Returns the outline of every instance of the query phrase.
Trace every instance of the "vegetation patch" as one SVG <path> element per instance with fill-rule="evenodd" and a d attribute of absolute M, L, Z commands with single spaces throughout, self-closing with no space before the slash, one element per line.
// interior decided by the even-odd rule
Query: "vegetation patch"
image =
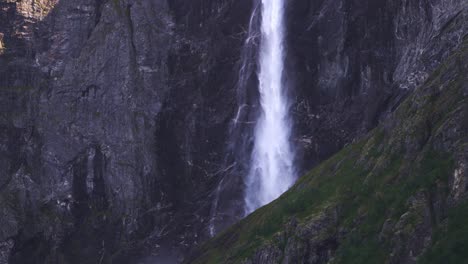
<path fill-rule="evenodd" d="M 429 264 L 444 263 L 468 263 L 468 227 L 467 223 L 468 215 L 468 202 L 465 202 L 451 209 L 446 223 L 438 228 L 434 237 L 433 245 L 420 260 L 419 263 Z"/>
<path fill-rule="evenodd" d="M 425 209 L 428 205 L 426 200 L 434 191 L 445 196 L 448 192 L 449 178 L 454 170 L 454 156 L 453 149 L 458 149 L 457 144 L 467 144 L 460 140 L 442 141 L 443 135 L 451 129 L 450 123 L 457 123 L 457 109 L 466 106 L 467 102 L 461 88 L 464 73 L 459 66 L 459 58 L 467 56 L 468 40 L 464 46 L 434 73 L 424 85 L 420 87 L 404 101 L 392 116 L 390 127 L 380 126 L 359 141 L 348 146 L 301 178 L 293 187 L 274 202 L 256 211 L 246 218 L 205 245 L 191 263 L 240 263 L 252 257 L 259 249 L 273 247 L 283 251 L 286 247 L 284 239 L 278 241 L 275 237 L 287 236 L 288 223 L 293 219 L 298 220 L 298 226 L 305 226 L 332 207 L 337 211 L 338 228 L 347 234 L 339 240 L 332 263 L 386 263 L 391 257 L 393 242 L 391 238 L 396 231 L 400 232 L 400 243 L 407 243 L 419 226 L 424 223 Z M 421 259 L 421 263 L 465 263 L 468 259 L 468 228 L 466 224 L 468 217 L 468 203 L 464 203 L 451 210 L 446 227 L 439 227 L 432 246 L 425 256 Z M 381 235 L 385 223 L 399 223 L 399 227 L 390 227 L 387 238 L 382 240 Z M 333 237 L 336 229 L 328 234 Z M 433 216 L 428 221 L 435 223 Z"/>

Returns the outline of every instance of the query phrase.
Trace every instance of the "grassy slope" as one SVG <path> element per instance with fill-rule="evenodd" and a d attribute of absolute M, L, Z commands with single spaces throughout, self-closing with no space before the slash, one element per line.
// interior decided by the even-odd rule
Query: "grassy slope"
<path fill-rule="evenodd" d="M 432 192 L 436 189 L 441 190 L 447 197 L 449 190 L 448 181 L 454 170 L 454 154 L 459 146 L 466 145 L 466 138 L 459 138 L 442 148 L 440 138 L 460 116 L 466 120 L 467 99 L 463 94 L 463 79 L 466 74 L 461 65 L 468 60 L 468 40 L 463 47 L 453 55 L 411 96 L 401 105 L 386 124 L 377 128 L 359 142 L 350 145 L 300 179 L 294 187 L 274 202 L 258 210 L 242 221 L 204 245 L 191 263 L 239 263 L 250 257 L 261 246 L 276 243 L 273 236 L 283 230 L 287 222 L 294 217 L 302 225 L 328 208 L 340 208 L 339 226 L 349 231 L 338 247 L 334 263 L 383 263 L 389 254 L 390 241 L 379 242 L 378 236 L 385 221 L 391 219 L 396 221 L 409 210 L 408 199 L 419 192 Z M 450 263 L 462 263 L 462 260 L 468 260 L 468 252 L 462 249 L 468 248 L 468 226 L 464 221 L 468 216 L 468 203 L 462 203 L 449 211 L 448 225 L 437 229 L 433 245 L 422 259 L 424 263 L 440 263 L 442 259 L 450 257 Z M 412 232 L 422 216 L 414 214 L 404 230 Z M 327 230 L 332 234 L 338 230 Z M 358 226 L 354 223 L 360 218 Z"/>

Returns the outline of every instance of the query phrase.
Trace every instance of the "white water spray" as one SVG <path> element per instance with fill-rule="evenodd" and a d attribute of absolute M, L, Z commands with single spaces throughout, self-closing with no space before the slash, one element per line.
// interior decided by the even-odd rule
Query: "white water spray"
<path fill-rule="evenodd" d="M 262 0 L 261 40 L 258 78 L 259 82 L 260 101 L 262 112 L 256 125 L 254 147 L 252 154 L 250 171 L 248 176 L 245 202 L 247 214 L 277 198 L 293 184 L 296 179 L 293 164 L 294 155 L 289 142 L 291 131 L 289 113 L 289 105 L 283 83 L 284 53 L 284 0 Z"/>

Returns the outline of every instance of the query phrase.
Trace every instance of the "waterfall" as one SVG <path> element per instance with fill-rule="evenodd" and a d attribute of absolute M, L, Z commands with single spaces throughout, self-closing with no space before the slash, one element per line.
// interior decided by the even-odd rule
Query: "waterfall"
<path fill-rule="evenodd" d="M 225 163 L 228 173 L 222 173 L 222 177 L 213 193 L 213 202 L 210 209 L 210 219 L 208 223 L 209 236 L 214 236 L 218 231 L 219 224 L 222 220 L 223 211 L 220 212 L 220 195 L 229 184 L 229 177 L 235 177 L 239 175 L 246 175 L 246 186 L 244 200 L 244 212 L 248 214 L 259 207 L 274 200 L 291 186 L 295 179 L 295 173 L 293 165 L 294 154 L 289 142 L 291 131 L 289 112 L 289 105 L 283 82 L 283 67 L 284 63 L 283 44 L 284 33 L 283 22 L 283 0 L 257 0 L 254 4 L 246 34 L 239 65 L 239 73 L 237 87 L 237 100 L 238 106 L 232 118 L 229 130 L 230 138 Z M 257 99 L 256 92 L 257 86 L 261 110 L 257 112 Z"/>
<path fill-rule="evenodd" d="M 253 99 L 249 90 L 254 87 L 252 80 L 256 79 L 256 60 L 259 38 L 258 22 L 260 6 L 255 2 L 253 5 L 240 58 L 238 76 L 236 87 L 237 96 L 237 110 L 230 123 L 229 130 L 229 137 L 225 161 L 226 173 L 223 173 L 221 178 L 214 192 L 213 199 L 210 210 L 210 218 L 208 228 L 209 234 L 212 238 L 218 232 L 220 219 L 219 214 L 224 214 L 219 207 L 221 193 L 225 190 L 226 177 L 244 175 L 248 170 L 250 164 L 249 157 L 246 153 L 250 153 L 249 148 L 253 131 L 253 122 L 249 119 L 252 111 Z"/>
<path fill-rule="evenodd" d="M 290 143 L 291 127 L 289 113 L 289 104 L 283 81 L 284 61 L 284 0 L 262 0 L 261 41 L 259 52 L 259 65 L 258 76 L 261 112 L 256 124 L 254 136 L 254 147 L 252 153 L 250 170 L 247 179 L 247 186 L 245 200 L 245 210 L 247 214 L 277 198 L 293 184 L 295 179 L 295 174 L 293 166 L 294 155 Z"/>

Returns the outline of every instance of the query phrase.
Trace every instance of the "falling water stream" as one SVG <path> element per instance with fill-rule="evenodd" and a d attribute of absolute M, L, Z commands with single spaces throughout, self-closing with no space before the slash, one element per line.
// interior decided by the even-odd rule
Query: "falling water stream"
<path fill-rule="evenodd" d="M 226 161 L 224 167 L 235 171 L 237 176 L 242 175 L 243 172 L 247 171 L 246 167 L 250 166 L 248 151 L 252 133 L 251 128 L 252 121 L 249 120 L 249 115 L 252 108 L 252 103 L 249 99 L 249 88 L 251 88 L 250 82 L 253 76 L 256 76 L 255 72 L 256 64 L 255 58 L 257 54 L 257 48 L 259 36 L 258 22 L 260 8 L 258 4 L 254 3 L 247 30 L 241 54 L 236 88 L 238 108 L 230 123 L 229 130 L 229 143 L 227 147 Z M 213 202 L 210 210 L 209 233 L 212 238 L 216 234 L 218 230 L 216 222 L 219 221 L 219 205 L 221 193 L 224 191 L 223 186 L 226 181 L 225 177 L 229 177 L 230 174 L 226 172 L 220 180 L 214 193 Z"/>
<path fill-rule="evenodd" d="M 296 178 L 293 165 L 294 155 L 290 142 L 291 127 L 290 123 L 288 98 L 283 81 L 284 55 L 284 20 L 284 0 L 257 0 L 253 8 L 241 57 L 237 89 L 238 110 L 233 117 L 230 128 L 231 140 L 234 144 L 228 146 L 228 152 L 234 155 L 234 159 L 225 165 L 229 169 L 235 166 L 238 172 L 246 172 L 245 206 L 244 211 L 246 215 L 277 198 L 293 184 Z M 214 192 L 214 197 L 210 212 L 209 231 L 210 236 L 214 236 L 218 232 L 216 222 L 219 221 L 219 202 L 225 180 L 223 176 Z M 252 92 L 248 90 L 257 87 L 250 82 L 252 75 L 258 79 L 259 98 L 261 109 L 257 119 L 251 120 L 251 111 L 255 111 L 255 104 L 249 96 Z M 250 128 L 252 122 L 256 124 L 254 130 Z M 253 142 L 253 151 L 249 146 Z M 250 154 L 251 149 L 251 158 L 244 156 Z"/>
<path fill-rule="evenodd" d="M 277 198 L 294 183 L 295 177 L 293 164 L 294 156 L 290 143 L 291 127 L 289 113 L 289 104 L 283 81 L 284 61 L 284 0 L 262 0 L 261 41 L 259 52 L 259 66 L 258 75 L 261 112 L 255 128 L 254 143 L 249 174 L 247 180 L 247 187 L 245 199 L 246 205 L 245 210 L 247 214 Z"/>

